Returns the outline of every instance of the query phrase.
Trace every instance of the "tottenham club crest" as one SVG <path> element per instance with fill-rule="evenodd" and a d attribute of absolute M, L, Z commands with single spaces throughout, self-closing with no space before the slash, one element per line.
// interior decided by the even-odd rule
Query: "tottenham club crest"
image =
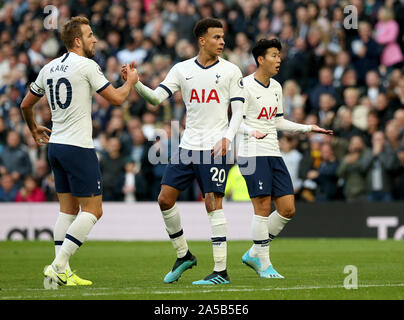
<path fill-rule="evenodd" d="M 218 84 L 219 82 L 219 78 L 222 76 L 218 74 L 216 74 L 216 79 L 215 83 Z"/>

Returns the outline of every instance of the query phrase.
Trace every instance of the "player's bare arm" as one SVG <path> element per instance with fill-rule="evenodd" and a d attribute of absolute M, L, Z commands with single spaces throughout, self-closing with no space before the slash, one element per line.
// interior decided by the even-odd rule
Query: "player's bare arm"
<path fill-rule="evenodd" d="M 33 108 L 35 104 L 39 101 L 41 97 L 36 96 L 29 91 L 24 98 L 21 104 L 21 108 L 23 116 L 36 143 L 36 144 L 40 146 L 49 143 L 49 137 L 47 133 L 51 133 L 51 130 L 46 127 L 37 124 L 34 117 L 34 113 Z"/>
<path fill-rule="evenodd" d="M 240 100 L 238 99 L 231 102 L 232 112 L 232 116 L 227 130 L 224 137 L 216 143 L 211 154 L 216 158 L 220 156 L 225 156 L 233 139 L 235 135 L 238 131 L 242 122 L 243 116 L 243 111 L 242 113 L 243 107 L 244 99 Z"/>

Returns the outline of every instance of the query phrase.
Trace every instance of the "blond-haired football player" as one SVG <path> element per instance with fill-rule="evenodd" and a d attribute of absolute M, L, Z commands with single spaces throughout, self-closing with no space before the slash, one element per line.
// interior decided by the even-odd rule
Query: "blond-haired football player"
<path fill-rule="evenodd" d="M 45 279 L 53 279 L 58 285 L 92 285 L 91 281 L 82 279 L 72 272 L 69 265 L 69 259 L 83 243 L 92 228 L 102 215 L 102 183 L 100 170 L 92 139 L 92 125 L 91 114 L 93 93 L 97 92 L 113 105 L 121 105 L 126 98 L 135 82 L 137 74 L 128 65 L 127 80 L 120 88 L 115 89 L 104 76 L 99 66 L 92 58 L 95 54 L 94 47 L 97 41 L 91 29 L 89 21 L 86 17 L 74 17 L 64 24 L 61 33 L 61 38 L 67 49 L 67 53 L 45 65 L 40 71 L 35 82 L 31 83 L 30 90 L 25 97 L 21 105 L 24 118 L 35 140 L 38 145 L 48 144 L 48 156 L 55 179 L 56 192 L 60 203 L 60 212 L 54 228 L 54 236 L 56 256 L 52 264 L 44 268 Z M 33 106 L 45 95 L 48 101 L 52 116 L 52 131 L 36 123 L 33 110 Z M 50 138 L 47 133 L 51 133 Z"/>

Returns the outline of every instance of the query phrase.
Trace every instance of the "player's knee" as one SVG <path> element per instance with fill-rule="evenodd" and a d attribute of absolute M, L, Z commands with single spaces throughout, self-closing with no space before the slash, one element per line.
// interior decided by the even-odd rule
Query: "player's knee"
<path fill-rule="evenodd" d="M 288 219 L 292 219 L 295 214 L 295 210 L 296 211 L 294 206 L 289 206 L 277 212 L 279 213 L 279 214 Z"/>
<path fill-rule="evenodd" d="M 73 215 L 77 215 L 78 214 L 80 210 L 80 206 L 74 207 L 76 206 L 71 206 L 69 207 L 61 207 L 60 210 L 62 212 Z"/>
<path fill-rule="evenodd" d="M 161 210 L 163 211 L 171 209 L 174 205 L 176 203 L 172 199 L 163 193 L 160 193 L 158 197 L 158 203 L 160 207 Z"/>

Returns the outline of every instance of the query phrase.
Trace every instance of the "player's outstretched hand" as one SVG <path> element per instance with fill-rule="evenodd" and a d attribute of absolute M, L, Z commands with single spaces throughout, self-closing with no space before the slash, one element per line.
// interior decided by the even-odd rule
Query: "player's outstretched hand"
<path fill-rule="evenodd" d="M 48 143 L 49 141 L 49 137 L 46 133 L 46 132 L 51 133 L 52 131 L 46 127 L 42 126 L 37 126 L 37 128 L 36 129 L 32 131 L 32 135 L 37 145 L 41 146 Z"/>
<path fill-rule="evenodd" d="M 324 134 L 329 135 L 333 135 L 333 130 L 328 130 L 320 127 L 316 125 L 312 125 L 312 132 Z"/>
<path fill-rule="evenodd" d="M 268 135 L 261 132 L 258 130 L 254 130 L 249 134 L 251 137 L 255 137 L 257 139 L 262 139 L 266 137 Z"/>
<path fill-rule="evenodd" d="M 224 137 L 216 143 L 213 150 L 211 154 L 211 156 L 214 155 L 214 159 L 218 158 L 217 157 L 226 155 L 228 149 L 231 141 Z"/>

